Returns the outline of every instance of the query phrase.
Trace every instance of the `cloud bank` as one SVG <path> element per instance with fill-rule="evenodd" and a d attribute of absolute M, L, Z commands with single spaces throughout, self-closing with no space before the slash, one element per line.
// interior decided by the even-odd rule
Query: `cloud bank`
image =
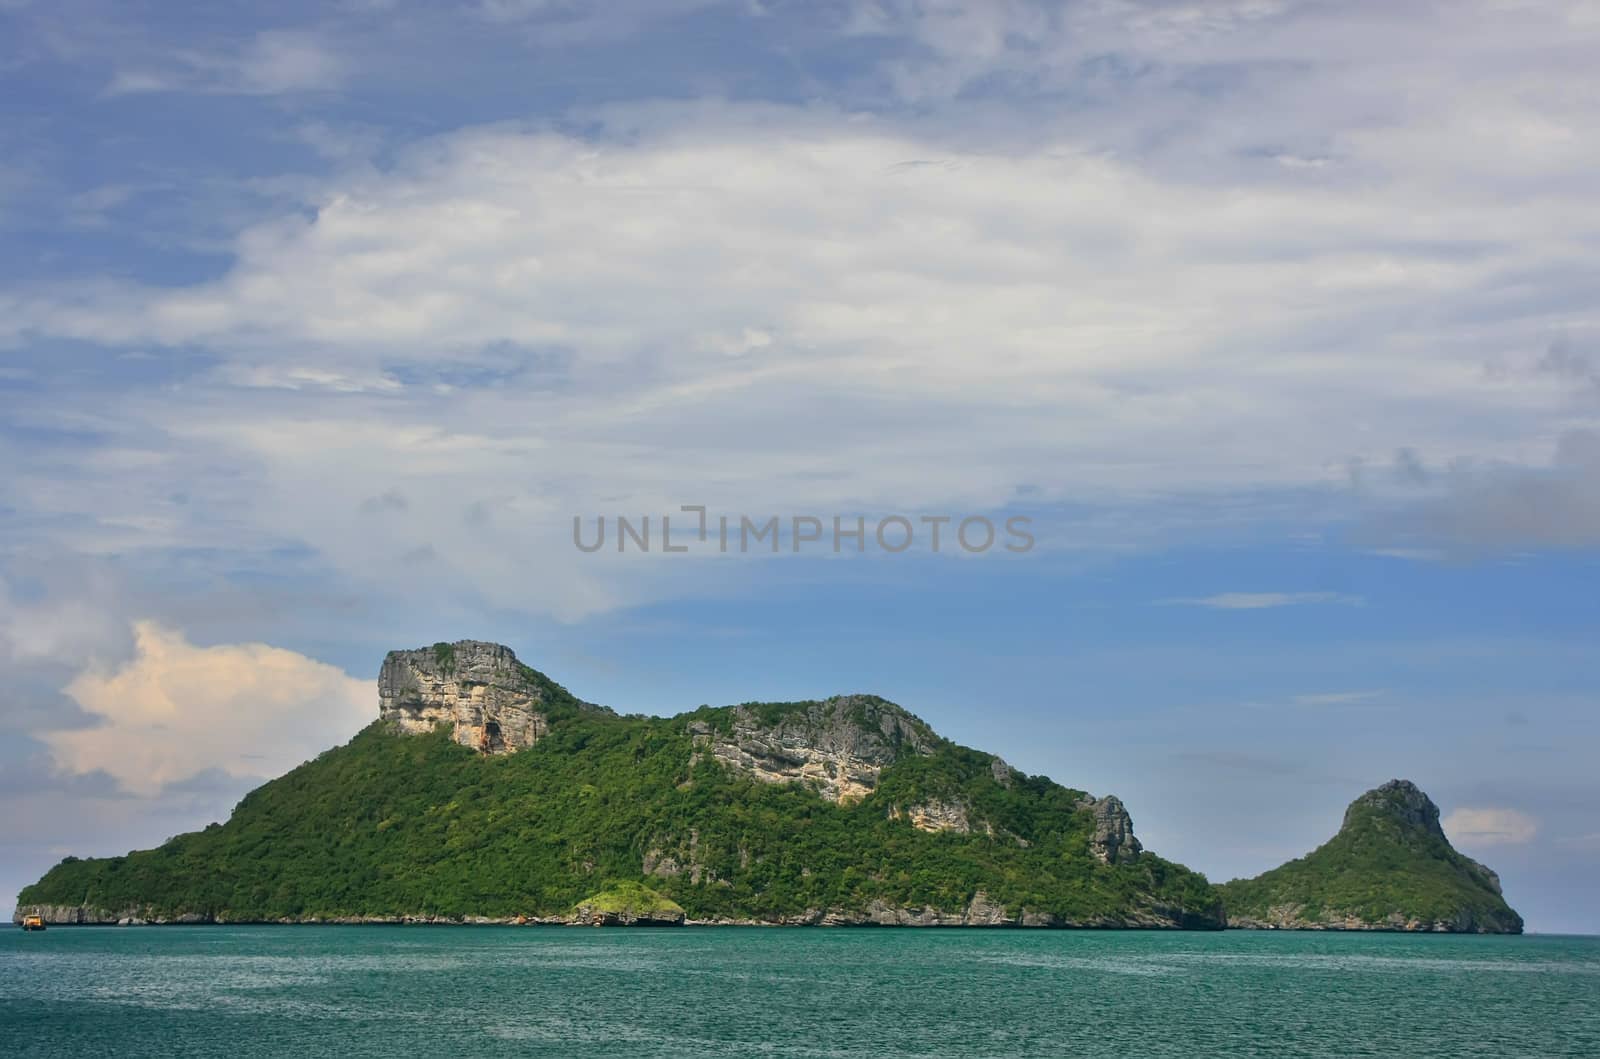
<path fill-rule="evenodd" d="M 113 672 L 83 672 L 67 686 L 66 693 L 99 722 L 93 727 L 40 733 L 59 767 L 76 774 L 105 774 L 136 795 L 153 795 L 170 786 L 215 772 L 236 777 L 272 778 L 348 737 L 376 716 L 371 682 L 352 679 L 337 668 L 295 653 L 259 643 L 195 647 L 179 633 L 145 621 L 135 626 L 136 657 Z"/>

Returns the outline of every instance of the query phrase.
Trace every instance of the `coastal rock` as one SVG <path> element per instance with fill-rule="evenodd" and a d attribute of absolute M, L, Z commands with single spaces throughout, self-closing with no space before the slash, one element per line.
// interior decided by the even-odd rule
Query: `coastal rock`
<path fill-rule="evenodd" d="M 570 925 L 587 926 L 682 926 L 685 921 L 685 913 L 682 907 L 655 891 L 635 883 L 621 883 L 586 899 L 575 906 L 567 921 Z"/>
<path fill-rule="evenodd" d="M 547 710 L 553 700 L 566 701 L 585 709 L 602 708 L 578 702 L 547 678 L 519 662 L 511 649 L 494 643 L 466 640 L 419 649 L 392 651 L 385 658 L 378 677 L 380 718 L 404 733 L 429 733 L 440 723 L 449 726 L 456 742 L 488 754 L 509 754 L 535 744 L 549 729 Z"/>
<path fill-rule="evenodd" d="M 174 915 L 164 915 L 147 908 L 131 907 L 118 910 L 84 905 L 38 904 L 21 904 L 14 910 L 13 923 L 20 924 L 25 916 L 37 915 L 48 925 L 60 926 L 81 925 L 85 926 L 195 924 L 221 922 L 208 913 L 186 912 Z"/>
<path fill-rule="evenodd" d="M 763 782 L 805 784 L 836 804 L 857 801 L 874 791 L 881 771 L 903 754 L 930 754 L 941 741 L 924 722 L 898 706 L 874 696 L 854 695 L 813 702 L 738 706 L 731 711 L 731 725 L 725 728 L 702 720 L 689 723 L 697 746 L 728 766 Z"/>
<path fill-rule="evenodd" d="M 610 910 L 598 909 L 591 905 L 580 905 L 566 922 L 575 926 L 615 926 L 674 927 L 684 925 L 685 917 L 681 909 L 675 912 L 661 913 L 636 913 L 626 910 Z"/>
<path fill-rule="evenodd" d="M 130 914 L 89 907 L 51 904 L 30 904 L 17 906 L 12 918 L 13 924 L 20 924 L 27 916 L 38 916 L 48 925 L 112 925 L 124 918 L 131 918 Z"/>

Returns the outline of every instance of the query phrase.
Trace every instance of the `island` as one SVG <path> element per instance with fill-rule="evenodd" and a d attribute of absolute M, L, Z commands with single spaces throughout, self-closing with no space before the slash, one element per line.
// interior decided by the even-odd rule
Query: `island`
<path fill-rule="evenodd" d="M 496 643 L 464 641 L 389 653 L 378 676 L 378 717 L 352 740 L 245 795 L 228 821 L 122 857 L 65 860 L 20 894 L 18 914 L 35 912 L 51 923 L 437 922 L 982 926 L 1220 929 L 1226 922 L 1219 894 L 1202 875 L 1143 850 L 1124 804 L 1019 772 L 994 755 L 954 744 L 904 708 L 873 695 L 702 708 L 670 718 L 625 715 L 585 702 Z"/>
<path fill-rule="evenodd" d="M 946 740 L 910 711 L 873 694 L 700 708 L 670 718 L 620 713 L 578 698 L 500 644 L 466 640 L 388 653 L 378 674 L 378 717 L 354 738 L 245 795 L 228 820 L 124 857 L 66 858 L 20 894 L 14 922 L 33 916 L 48 924 L 297 923 L 480 923 L 639 926 L 722 925 L 1217 929 L 1236 928 L 1521 932 L 1492 871 L 1450 848 L 1433 802 L 1410 782 L 1394 780 L 1355 800 L 1338 835 L 1314 852 L 1255 878 L 1213 887 L 1203 875 L 1144 850 L 1124 803 L 1019 772 L 999 757 Z"/>
<path fill-rule="evenodd" d="M 1487 867 L 1453 849 L 1443 830 L 1437 805 L 1411 781 L 1396 779 L 1368 791 L 1349 805 L 1337 835 L 1311 853 L 1251 879 L 1232 881 L 1222 885 L 1229 927 L 1259 929 L 1366 930 L 1521 934 L 1524 921 L 1505 901 L 1498 876 Z"/>

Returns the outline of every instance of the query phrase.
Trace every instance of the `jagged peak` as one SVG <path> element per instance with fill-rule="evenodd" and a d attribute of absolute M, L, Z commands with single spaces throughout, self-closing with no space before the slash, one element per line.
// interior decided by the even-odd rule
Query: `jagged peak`
<path fill-rule="evenodd" d="M 1412 780 L 1392 779 L 1360 795 L 1350 804 L 1345 813 L 1341 831 L 1358 828 L 1375 813 L 1410 828 L 1420 830 L 1440 838 L 1445 838 L 1440 822 L 1440 812 L 1436 804 Z"/>
<path fill-rule="evenodd" d="M 430 672 L 453 673 L 460 667 L 487 666 L 513 673 L 521 664 L 512 648 L 500 643 L 468 639 L 449 642 L 439 642 L 418 648 L 390 650 L 385 656 L 384 667 L 399 663 Z"/>
<path fill-rule="evenodd" d="M 849 752 L 884 765 L 904 751 L 922 754 L 931 753 L 943 740 L 927 723 L 903 707 L 875 694 L 840 694 L 825 699 L 775 703 L 749 702 L 731 708 L 735 728 L 769 733 L 784 741 L 795 740 L 819 749 Z"/>

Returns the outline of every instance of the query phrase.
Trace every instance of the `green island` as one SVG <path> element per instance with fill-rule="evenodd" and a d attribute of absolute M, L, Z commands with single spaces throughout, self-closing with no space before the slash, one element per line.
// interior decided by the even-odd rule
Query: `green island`
<path fill-rule="evenodd" d="M 1327 916 L 1360 917 L 1381 929 L 1490 929 L 1503 900 L 1452 882 L 1442 865 L 1471 865 L 1438 836 L 1408 857 L 1356 834 L 1255 880 L 1214 887 L 1201 875 L 1142 849 L 1123 804 L 1017 771 L 996 756 L 945 740 L 909 711 L 875 696 L 705 708 L 668 718 L 625 715 L 583 701 L 497 644 L 464 641 L 388 655 L 379 678 L 379 718 L 349 741 L 246 794 L 227 821 L 126 856 L 64 860 L 19 894 L 19 909 L 57 923 L 290 922 L 475 922 L 670 925 L 685 923 L 1218 929 L 1233 926 L 1337 925 Z M 1270 910 L 1294 904 L 1298 921 Z M 1349 870 L 1328 871 L 1335 853 Z"/>
<path fill-rule="evenodd" d="M 1521 933 L 1523 922 L 1504 900 L 1498 877 L 1491 870 L 1452 848 L 1440 825 L 1438 807 L 1410 781 L 1394 780 L 1362 795 L 1348 807 L 1340 832 L 1315 851 L 1254 878 L 1221 885 L 1231 927 L 1313 929 L 1385 929 L 1496 933 Z"/>

